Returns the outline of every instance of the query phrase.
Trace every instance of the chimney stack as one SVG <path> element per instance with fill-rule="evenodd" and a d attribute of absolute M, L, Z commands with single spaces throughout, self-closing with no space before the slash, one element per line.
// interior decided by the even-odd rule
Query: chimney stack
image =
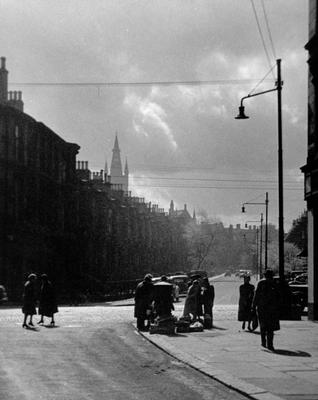
<path fill-rule="evenodd" d="M 5 57 L 1 57 L 0 79 L 0 103 L 5 103 L 7 102 L 8 94 L 8 72 L 5 67 L 5 61 L 6 61 Z"/>

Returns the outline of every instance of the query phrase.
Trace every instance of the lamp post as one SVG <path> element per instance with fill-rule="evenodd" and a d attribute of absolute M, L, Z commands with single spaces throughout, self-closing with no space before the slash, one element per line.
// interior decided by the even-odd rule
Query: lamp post
<path fill-rule="evenodd" d="M 263 250 L 262 252 L 263 246 L 262 247 L 263 241 L 263 213 L 261 213 L 260 220 L 258 220 L 246 221 L 245 226 L 246 229 L 248 227 L 247 223 L 254 222 L 259 222 L 260 224 L 260 240 L 259 245 L 260 243 L 259 262 L 259 268 L 258 266 L 259 277 L 261 277 L 262 271 L 262 256 Z M 257 227 L 257 233 L 256 231 L 257 239 L 256 237 L 257 243 L 257 252 L 258 250 L 258 237 L 259 231 Z M 265 252 L 266 254 L 267 249 L 265 246 Z M 257 257 L 258 259 L 258 254 Z"/>
<path fill-rule="evenodd" d="M 277 91 L 278 127 L 278 198 L 279 196 L 278 202 L 279 214 L 278 218 L 279 226 L 279 273 L 280 281 L 283 282 L 284 280 L 284 221 L 283 198 L 283 163 L 282 140 L 282 108 L 281 93 L 282 89 L 281 70 L 281 60 L 277 58 L 276 62 L 277 70 L 277 79 L 275 88 L 257 93 L 251 94 L 246 96 L 241 99 L 241 103 L 239 109 L 239 113 L 236 119 L 248 119 L 249 117 L 245 115 L 245 109 L 244 111 L 243 101 L 248 98 L 258 96 L 270 92 Z"/>
<path fill-rule="evenodd" d="M 263 202 L 244 202 L 242 205 L 242 213 L 245 213 L 245 205 L 265 205 L 265 261 L 264 265 L 266 271 L 268 267 L 268 207 L 269 201 L 268 196 L 268 192 L 266 192 L 265 197 L 265 201 Z M 256 222 L 258 221 L 253 221 Z"/>

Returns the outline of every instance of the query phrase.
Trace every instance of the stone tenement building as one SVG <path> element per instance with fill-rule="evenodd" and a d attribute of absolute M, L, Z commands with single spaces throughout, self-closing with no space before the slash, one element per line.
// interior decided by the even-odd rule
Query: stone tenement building
<path fill-rule="evenodd" d="M 5 68 L 5 59 L 1 57 L 0 82 L 0 283 L 6 286 L 10 300 L 20 300 L 23 282 L 29 272 L 41 273 L 46 272 L 55 283 L 60 299 L 75 298 L 89 291 L 92 297 L 105 294 L 106 282 L 140 278 L 146 272 L 162 273 L 181 268 L 186 259 L 186 245 L 183 236 L 183 226 L 169 218 L 162 209 L 130 194 L 128 190 L 128 167 L 126 162 L 125 173 L 121 175 L 119 149 L 117 137 L 115 141 L 111 171 L 112 177 L 103 171 L 90 173 L 87 162 L 75 161 L 80 146 L 65 141 L 48 127 L 24 113 L 21 93 L 8 95 L 8 72 Z"/>
<path fill-rule="evenodd" d="M 42 123 L 36 121 L 28 115 L 10 106 L 0 104 L 0 277 L 1 283 L 5 284 L 10 295 L 14 298 L 21 293 L 21 284 L 26 274 L 32 271 L 42 272 L 50 270 L 53 274 L 52 278 L 61 280 L 65 278 L 65 263 L 63 250 L 74 230 L 74 194 L 76 177 L 75 170 L 75 161 L 79 146 L 66 142 Z"/>

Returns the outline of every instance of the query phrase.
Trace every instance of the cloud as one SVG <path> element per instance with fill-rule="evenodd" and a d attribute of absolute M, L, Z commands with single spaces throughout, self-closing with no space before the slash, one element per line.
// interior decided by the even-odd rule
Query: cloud
<path fill-rule="evenodd" d="M 169 144 L 173 150 L 177 150 L 178 146 L 171 129 L 167 121 L 167 115 L 163 107 L 152 99 L 155 95 L 155 91 L 150 94 L 152 95 L 143 98 L 133 93 L 129 93 L 124 100 L 124 104 L 133 111 L 134 118 L 133 122 L 133 126 L 138 129 L 135 131 L 138 133 L 142 132 L 147 137 L 153 137 L 155 132 L 166 138 Z"/>

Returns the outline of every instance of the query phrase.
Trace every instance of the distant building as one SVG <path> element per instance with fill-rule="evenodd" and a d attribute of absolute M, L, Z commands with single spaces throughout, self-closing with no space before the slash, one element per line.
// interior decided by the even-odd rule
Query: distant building
<path fill-rule="evenodd" d="M 317 34 L 318 16 L 318 0 L 309 0 L 309 40 L 305 47 L 309 54 L 308 64 L 309 68 L 308 85 L 308 135 L 307 137 L 308 149 L 306 165 L 301 168 L 305 176 L 305 200 L 307 201 L 308 231 L 308 316 L 310 320 L 318 320 L 318 129 L 317 125 L 318 113 L 318 98 L 317 94 L 318 70 L 318 38 Z"/>
<path fill-rule="evenodd" d="M 120 153 L 120 149 L 119 147 L 117 133 L 115 139 L 114 147 L 112 151 L 113 152 L 111 164 L 109 178 L 110 176 L 110 181 L 113 186 L 113 189 L 117 188 L 118 190 L 122 190 L 126 193 L 128 193 L 129 183 L 129 173 L 127 159 L 125 163 L 124 174 L 122 168 L 122 163 Z M 105 169 L 105 173 L 108 173 L 107 163 L 106 161 Z"/>
<path fill-rule="evenodd" d="M 175 209 L 173 200 L 171 200 L 170 205 L 169 212 L 169 216 L 170 218 L 178 221 L 184 224 L 188 224 L 187 223 L 196 221 L 196 220 L 195 211 L 192 218 L 187 209 L 187 205 L 185 204 L 184 203 L 184 208 L 180 210 Z"/>
<path fill-rule="evenodd" d="M 20 111 L 23 111 L 24 103 L 23 105 L 22 96 L 22 92 L 20 91 L 9 91 L 8 93 L 8 71 L 6 68 L 6 61 L 5 57 L 1 57 L 0 62 L 0 104 L 4 105 L 8 105 L 17 109 Z"/>

